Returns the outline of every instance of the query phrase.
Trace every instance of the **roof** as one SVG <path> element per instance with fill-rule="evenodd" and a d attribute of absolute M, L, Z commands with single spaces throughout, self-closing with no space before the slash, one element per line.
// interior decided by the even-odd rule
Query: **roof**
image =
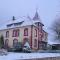
<path fill-rule="evenodd" d="M 25 17 L 26 16 L 23 17 L 18 18 L 20 19 L 10 20 L 9 21 L 5 23 L 7 24 L 4 23 L 0 28 L 0 30 L 11 28 L 20 27 L 32 25 L 36 26 L 35 23 L 40 22 L 41 25 L 44 26 L 41 22 L 37 11 L 36 11 L 35 15 L 32 20 L 29 16 Z"/>
<path fill-rule="evenodd" d="M 24 21 L 23 17 L 18 18 L 20 19 L 13 20 L 9 20 L 9 24 L 8 22 L 7 25 L 13 23 L 17 23 L 23 21 Z"/>
<path fill-rule="evenodd" d="M 37 11 L 36 10 L 35 17 L 34 15 L 33 20 L 39 20 L 40 19 Z"/>
<path fill-rule="evenodd" d="M 36 23 L 27 17 L 23 17 L 18 19 L 17 19 L 13 21 L 14 20 L 9 20 L 11 21 L 7 22 L 0 27 L 0 30 L 12 28 L 19 27 L 27 26 L 32 25 L 37 26 L 33 23 Z M 14 26 L 14 24 L 19 23 L 21 23 L 22 21 L 23 23 L 17 26 Z M 11 27 L 7 27 L 7 25 L 11 25 L 12 23 L 12 26 Z"/>
<path fill-rule="evenodd" d="M 40 22 L 40 23 L 43 27 L 44 25 L 41 21 L 40 17 L 37 11 L 36 12 L 34 18 L 33 16 L 33 21 L 36 22 Z"/>
<path fill-rule="evenodd" d="M 56 44 L 60 44 L 60 41 L 58 40 L 52 40 L 54 41 L 49 41 L 48 44 L 52 45 Z"/>

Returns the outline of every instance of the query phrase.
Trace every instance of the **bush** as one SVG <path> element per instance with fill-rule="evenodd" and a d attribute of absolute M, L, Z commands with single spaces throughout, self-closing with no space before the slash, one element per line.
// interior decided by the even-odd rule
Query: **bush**
<path fill-rule="evenodd" d="M 30 48 L 26 46 L 23 47 L 23 52 L 27 53 L 31 53 L 31 48 Z"/>
<path fill-rule="evenodd" d="M 18 44 L 12 48 L 9 48 L 8 51 L 11 52 L 22 52 L 22 45 L 19 41 Z"/>

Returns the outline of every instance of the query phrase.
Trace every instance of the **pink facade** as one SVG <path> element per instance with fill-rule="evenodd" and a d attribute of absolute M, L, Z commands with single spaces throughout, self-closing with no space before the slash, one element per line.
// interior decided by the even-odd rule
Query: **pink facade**
<path fill-rule="evenodd" d="M 26 20 L 21 22 L 21 21 L 17 23 L 12 23 L 8 25 L 7 24 L 7 28 L 3 30 L 0 30 L 0 34 L 3 35 L 5 40 L 4 41 L 6 46 L 7 44 L 9 48 L 10 47 L 16 46 L 17 43 L 20 42 L 23 44 L 23 47 L 25 43 L 28 42 L 30 46 L 31 49 L 36 50 L 40 49 L 44 49 L 44 45 L 46 45 L 47 41 L 46 42 L 47 37 L 46 39 L 47 35 L 46 36 L 47 33 L 43 30 L 43 26 L 44 26 L 40 21 L 39 15 L 38 14 L 36 10 L 36 13 L 32 20 L 28 19 L 26 19 Z M 12 25 L 15 25 L 15 27 L 11 28 Z M 15 19 L 14 21 L 16 21 Z M 28 20 L 29 20 L 29 21 L 28 22 Z M 32 22 L 33 22 L 33 23 L 32 24 Z M 19 24 L 20 24 L 20 25 L 19 26 Z"/>

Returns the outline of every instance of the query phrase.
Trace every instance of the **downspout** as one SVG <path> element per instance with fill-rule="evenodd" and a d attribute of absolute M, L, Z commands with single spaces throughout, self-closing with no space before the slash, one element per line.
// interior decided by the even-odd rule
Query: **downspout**
<path fill-rule="evenodd" d="M 33 25 L 31 25 L 31 50 L 32 48 L 32 44 L 33 32 Z"/>
<path fill-rule="evenodd" d="M 38 23 L 38 50 L 39 48 L 39 21 Z"/>

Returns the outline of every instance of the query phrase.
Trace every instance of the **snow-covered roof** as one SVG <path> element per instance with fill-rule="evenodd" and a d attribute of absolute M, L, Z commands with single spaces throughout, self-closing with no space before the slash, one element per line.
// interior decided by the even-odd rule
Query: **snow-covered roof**
<path fill-rule="evenodd" d="M 36 26 L 35 23 L 39 22 L 43 25 L 41 22 L 37 11 L 36 11 L 35 15 L 32 20 L 29 16 L 27 17 L 23 16 L 25 17 L 20 17 L 19 19 L 11 20 L 10 19 L 7 23 L 6 21 L 6 25 L 5 22 L 0 28 L 0 30 L 11 28 L 18 27 L 20 27 L 32 25 Z"/>
<path fill-rule="evenodd" d="M 52 45 L 56 44 L 60 44 L 60 41 L 58 40 L 52 40 L 54 41 L 49 41 L 48 44 Z"/>
<path fill-rule="evenodd" d="M 33 20 L 39 20 L 40 18 L 38 12 L 36 10 L 35 17 L 34 15 Z"/>
<path fill-rule="evenodd" d="M 11 28 L 18 27 L 28 26 L 31 25 L 36 25 L 34 24 L 35 22 L 27 17 L 22 17 L 24 18 L 20 18 L 13 21 L 14 20 L 11 20 L 7 22 L 0 27 L 0 30 Z M 24 22 L 20 25 L 16 26 L 12 25 L 15 23 L 20 23 L 18 22 Z M 6 26 L 10 24 L 13 24 L 11 25 L 13 26 L 9 27 Z"/>
<path fill-rule="evenodd" d="M 20 18 L 13 21 L 14 20 L 10 20 L 8 24 L 7 22 L 7 25 L 13 23 L 17 23 L 23 21 L 24 21 L 23 17 L 20 17 Z"/>
<path fill-rule="evenodd" d="M 40 22 L 40 20 L 33 20 L 33 23 Z"/>
<path fill-rule="evenodd" d="M 24 18 L 24 22 L 21 26 L 33 25 L 34 25 L 34 24 L 31 19 L 30 19 L 26 17 Z"/>

